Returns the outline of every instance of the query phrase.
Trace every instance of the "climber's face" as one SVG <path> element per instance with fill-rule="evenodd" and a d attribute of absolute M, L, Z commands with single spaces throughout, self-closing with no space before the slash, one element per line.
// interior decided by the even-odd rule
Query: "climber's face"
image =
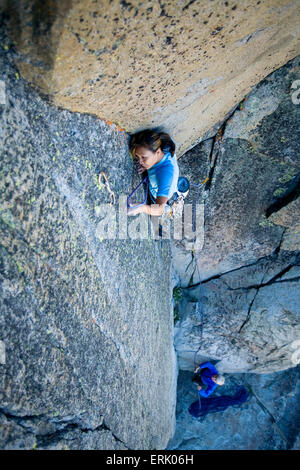
<path fill-rule="evenodd" d="M 215 375 L 212 375 L 211 380 L 216 383 L 217 377 L 219 376 Z"/>
<path fill-rule="evenodd" d="M 164 154 L 160 148 L 155 152 L 153 152 L 145 147 L 138 147 L 136 150 L 135 154 L 139 164 L 144 170 L 146 170 L 150 168 L 158 162 L 162 158 Z"/>

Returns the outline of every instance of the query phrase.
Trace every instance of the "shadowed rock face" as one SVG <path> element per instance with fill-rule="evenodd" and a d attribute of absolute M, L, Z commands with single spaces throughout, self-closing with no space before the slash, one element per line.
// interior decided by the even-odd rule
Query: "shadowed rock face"
<path fill-rule="evenodd" d="M 170 254 L 168 241 L 121 239 L 100 239 L 98 231 L 100 204 L 107 204 L 109 210 L 114 211 L 107 188 L 96 181 L 99 170 L 105 171 L 117 202 L 120 195 L 129 193 L 136 181 L 125 134 L 94 117 L 74 113 L 51 106 L 26 84 L 9 61 L 12 57 L 1 49 L 0 63 L 1 103 L 1 221 L 0 277 L 1 303 L 0 330 L 0 448 L 145 449 L 164 448 L 174 429 L 176 379 L 171 302 Z"/>
<path fill-rule="evenodd" d="M 291 86 L 299 77 L 299 56 L 268 77 L 249 94 L 230 118 L 217 133 L 215 139 L 210 139 L 196 146 L 179 159 L 180 174 L 187 176 L 191 182 L 201 186 L 200 191 L 192 186 L 186 201 L 188 205 L 196 202 L 204 204 L 204 245 L 197 255 L 202 280 L 236 269 L 254 262 L 260 258 L 271 255 L 276 250 L 298 251 L 299 247 L 299 216 L 298 212 L 300 167 L 299 156 L 299 131 L 300 107 L 292 102 Z M 199 278 L 194 263 L 189 264 L 191 260 L 191 253 L 184 250 L 184 244 L 180 243 L 174 246 L 175 269 L 180 277 L 183 286 L 198 282 Z M 210 181 L 201 185 L 207 176 Z M 176 262 L 177 252 L 181 260 Z M 186 262 L 181 262 L 185 256 Z"/>
<path fill-rule="evenodd" d="M 227 115 L 255 84 L 299 53 L 299 2 L 286 0 L 248 1 L 245 5 L 231 0 L 222 2 L 184 1 L 151 2 L 139 1 L 104 1 L 100 2 L 71 0 L 61 2 L 53 0 L 42 1 L 25 0 L 4 3 L 11 33 L 11 39 L 16 48 L 16 57 L 20 73 L 50 96 L 56 105 L 75 111 L 94 114 L 100 117 L 117 123 L 131 132 L 144 127 L 163 125 L 176 139 L 178 156 L 204 138 L 214 135 L 214 126 L 218 127 Z"/>

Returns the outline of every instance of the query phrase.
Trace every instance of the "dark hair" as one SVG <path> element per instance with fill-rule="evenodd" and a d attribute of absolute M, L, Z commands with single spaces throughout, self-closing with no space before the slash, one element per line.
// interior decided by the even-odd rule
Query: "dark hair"
<path fill-rule="evenodd" d="M 202 385 L 201 377 L 200 376 L 195 374 L 192 379 L 192 381 L 198 383 L 196 384 Z"/>
<path fill-rule="evenodd" d="M 157 129 L 145 129 L 147 130 L 140 131 L 130 136 L 129 148 L 131 153 L 134 158 L 136 158 L 136 149 L 141 146 L 146 148 L 155 153 L 160 147 L 162 151 L 168 148 L 172 156 L 174 155 L 175 151 L 175 144 L 169 135 L 165 132 L 161 132 Z"/>

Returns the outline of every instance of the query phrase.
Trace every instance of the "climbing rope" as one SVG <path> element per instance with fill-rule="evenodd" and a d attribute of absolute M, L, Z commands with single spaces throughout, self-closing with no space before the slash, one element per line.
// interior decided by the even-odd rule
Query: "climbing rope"
<path fill-rule="evenodd" d="M 224 411 L 230 406 L 239 407 L 248 400 L 250 395 L 254 396 L 258 404 L 265 413 L 269 415 L 272 423 L 281 437 L 286 443 L 288 446 L 288 440 L 278 425 L 273 415 L 261 401 L 248 383 L 245 384 L 245 387 L 237 382 L 238 387 L 234 396 L 225 396 L 204 398 L 200 399 L 200 396 L 198 392 L 198 400 L 192 403 L 189 408 L 189 412 L 196 418 L 203 417 L 209 413 Z M 201 318 L 200 341 L 199 346 L 194 355 L 194 371 L 196 368 L 196 357 L 202 346 L 203 338 L 203 329 L 204 319 L 203 304 L 200 300 L 201 309 Z M 195 216 L 194 208 L 196 207 L 195 201 L 198 201 L 200 190 L 202 186 L 209 178 L 206 178 L 201 184 L 201 186 L 191 183 L 189 184 L 198 188 L 197 194 L 193 204 L 193 230 L 194 232 Z M 200 293 L 200 299 L 202 298 L 202 286 L 200 272 L 198 263 L 199 256 L 195 258 L 195 262 L 199 279 Z M 199 319 L 199 302 L 196 303 L 196 315 Z M 231 379 L 235 382 L 235 379 Z"/>
<path fill-rule="evenodd" d="M 141 181 L 138 185 L 131 193 L 127 198 L 127 207 L 136 208 L 146 203 L 147 199 L 149 184 L 149 179 L 147 174 Z M 145 195 L 145 199 L 142 203 L 135 205 L 131 205 L 131 199 L 142 183 L 146 183 Z M 202 346 L 203 334 L 203 322 L 204 316 L 203 309 L 203 305 L 201 302 L 201 325 L 200 344 L 198 349 L 194 355 L 194 371 L 196 367 L 196 357 L 198 353 Z M 208 177 L 199 185 L 192 183 L 190 185 L 198 188 L 197 194 L 194 200 L 193 205 L 193 227 L 195 220 L 195 214 L 194 209 L 196 206 L 196 202 L 199 197 L 200 191 L 205 183 L 210 179 Z M 199 280 L 200 286 L 200 299 L 201 297 L 201 288 L 202 290 L 201 278 L 198 263 L 197 257 L 195 260 L 198 273 Z M 199 304 L 197 301 L 196 313 L 198 317 Z"/>
<path fill-rule="evenodd" d="M 200 315 L 201 313 L 200 320 L 201 324 L 200 331 L 200 340 L 198 349 L 195 351 L 194 356 L 194 371 L 196 368 L 196 357 L 198 353 L 202 347 L 203 337 L 203 325 L 204 315 L 203 306 L 203 302 L 200 301 L 196 303 L 196 315 L 198 319 L 199 317 L 199 303 L 201 304 L 201 308 Z M 200 277 L 199 268 L 198 267 L 198 272 L 200 285 L 200 299 L 202 298 L 202 294 L 201 291 L 202 285 Z M 198 266 L 198 264 L 196 260 L 196 262 L 197 268 Z"/>
<path fill-rule="evenodd" d="M 138 185 L 127 198 L 127 208 L 136 208 L 142 205 L 146 204 L 148 194 L 149 180 L 148 175 L 146 175 Z M 145 198 L 143 202 L 139 204 L 135 205 L 131 205 L 131 199 L 134 193 L 137 191 L 141 184 L 144 184 L 142 183 L 146 183 L 145 196 Z"/>
<path fill-rule="evenodd" d="M 247 386 L 248 391 L 256 400 L 258 404 L 265 414 L 269 415 L 270 418 L 273 425 L 281 437 L 285 442 L 288 447 L 289 442 L 287 438 L 282 431 L 278 425 L 274 417 L 270 411 L 268 409 L 262 402 L 255 393 L 250 385 L 251 384 L 245 383 L 246 388 Z"/>
<path fill-rule="evenodd" d="M 111 198 L 111 203 L 109 204 L 115 204 L 115 195 L 114 191 L 112 191 L 109 184 L 108 179 L 104 171 L 101 171 L 98 176 L 98 182 L 101 186 L 101 177 L 103 177 L 104 181 L 104 185 L 110 194 Z"/>

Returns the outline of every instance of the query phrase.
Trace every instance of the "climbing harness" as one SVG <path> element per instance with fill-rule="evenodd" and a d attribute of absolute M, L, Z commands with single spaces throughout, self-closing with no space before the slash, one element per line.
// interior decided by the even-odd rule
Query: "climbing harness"
<path fill-rule="evenodd" d="M 209 179 L 209 177 L 207 177 L 201 184 L 201 185 L 198 185 L 190 182 L 189 184 L 193 186 L 198 187 L 200 189 L 202 189 L 202 186 L 200 186 L 207 182 Z"/>
<path fill-rule="evenodd" d="M 98 182 L 101 186 L 101 177 L 103 177 L 104 181 L 104 185 L 107 189 L 111 196 L 111 201 L 110 205 L 115 204 L 115 195 L 114 191 L 112 191 L 109 185 L 108 179 L 104 171 L 101 171 L 98 176 Z"/>
<path fill-rule="evenodd" d="M 193 204 L 192 221 L 193 227 L 193 231 L 195 224 L 195 210 L 196 206 L 195 202 L 199 197 L 199 193 L 201 189 L 203 184 L 209 180 L 209 176 L 199 185 L 192 183 L 190 183 L 186 177 L 182 176 L 178 178 L 177 189 L 172 196 L 167 202 L 166 206 L 167 206 L 161 218 L 168 217 L 173 218 L 181 215 L 183 210 L 184 200 L 189 192 L 190 185 L 198 188 L 197 195 Z M 134 189 L 127 198 L 127 208 L 137 208 L 147 203 L 147 199 L 149 186 L 149 178 L 147 174 L 141 181 Z M 131 199 L 138 189 L 144 182 L 146 184 L 145 193 L 145 197 L 144 201 L 140 203 L 135 205 L 131 204 Z M 199 277 L 200 280 L 200 274 Z"/>
<path fill-rule="evenodd" d="M 186 177 L 179 177 L 177 186 L 177 190 L 167 202 L 163 213 L 160 217 L 159 232 L 161 237 L 162 223 L 165 218 L 173 218 L 181 214 L 183 209 L 184 199 L 189 191 L 189 183 Z M 149 178 L 147 174 L 127 198 L 127 208 L 137 208 L 147 203 L 148 192 L 149 188 Z M 134 194 L 143 183 L 145 183 L 145 198 L 143 202 L 135 205 L 131 205 L 131 199 Z"/>

